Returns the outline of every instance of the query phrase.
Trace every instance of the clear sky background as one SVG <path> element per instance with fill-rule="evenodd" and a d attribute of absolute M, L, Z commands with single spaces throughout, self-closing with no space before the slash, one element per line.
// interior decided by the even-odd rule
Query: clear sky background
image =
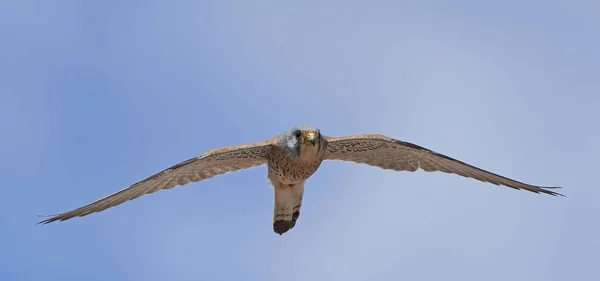
<path fill-rule="evenodd" d="M 3 1 L 0 10 L 0 280 L 532 280 L 599 280 L 600 188 L 597 178 L 600 155 L 600 4 L 593 1 L 313 1 Z M 272 231 L 273 193 L 266 180 L 266 167 L 252 169 L 149 195 L 97 214 L 50 225 L 34 225 L 46 215 L 68 211 L 112 193 L 176 163 L 218 147 L 261 141 L 299 124 L 314 125 L 330 136 L 379 133 L 424 146 L 488 170 L 533 184 L 563 186 L 564 198 L 518 191 L 448 174 L 395 172 L 350 163 L 328 162 L 307 182 L 302 214 L 295 228 L 281 237 Z"/>

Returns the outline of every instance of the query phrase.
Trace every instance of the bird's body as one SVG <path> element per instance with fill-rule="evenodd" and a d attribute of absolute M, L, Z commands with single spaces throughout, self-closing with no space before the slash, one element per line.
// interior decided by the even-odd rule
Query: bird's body
<path fill-rule="evenodd" d="M 82 207 L 53 217 L 40 223 L 67 220 L 74 217 L 81 217 L 113 207 L 141 196 L 177 186 L 200 181 L 230 172 L 242 170 L 267 164 L 268 170 L 268 178 L 274 189 L 274 203 L 273 230 L 280 235 L 294 227 L 300 214 L 306 180 L 312 176 L 326 160 L 348 161 L 396 171 L 415 171 L 420 168 L 427 172 L 436 171 L 455 174 L 498 185 L 502 185 L 517 189 L 522 189 L 537 193 L 544 193 L 552 195 L 561 195 L 548 189 L 557 187 L 543 187 L 526 184 L 486 171 L 411 143 L 401 141 L 381 135 L 361 135 L 345 137 L 324 137 L 317 128 L 308 126 L 297 126 L 265 142 L 215 149 L 196 157 L 180 163 L 118 192 Z"/>
<path fill-rule="evenodd" d="M 305 181 L 315 173 L 323 161 L 320 145 L 325 145 L 326 141 L 324 139 L 316 142 L 312 145 L 303 146 L 297 153 L 287 154 L 278 146 L 274 146 L 271 150 L 268 164 L 268 178 L 274 189 L 274 208 L 273 227 L 275 232 L 279 234 L 285 233 L 294 226 L 299 216 L 303 197 Z M 280 140 L 282 146 L 286 146 L 287 139 Z M 314 129 L 306 127 L 305 132 L 313 131 Z"/>
<path fill-rule="evenodd" d="M 268 177 L 271 182 L 275 181 L 284 184 L 295 184 L 304 181 L 314 174 L 320 166 L 323 160 L 318 156 L 316 151 L 308 151 L 304 152 L 296 159 L 290 159 L 285 155 L 275 146 L 271 151 L 270 158 L 268 162 Z M 308 148 L 308 150 L 315 150 L 312 148 Z"/>

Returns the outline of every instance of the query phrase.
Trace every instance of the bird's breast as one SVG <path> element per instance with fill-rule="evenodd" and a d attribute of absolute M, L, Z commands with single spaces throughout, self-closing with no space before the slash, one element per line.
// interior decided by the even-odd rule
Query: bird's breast
<path fill-rule="evenodd" d="M 293 184 L 304 181 L 310 177 L 319 167 L 322 161 L 319 158 L 312 161 L 306 161 L 294 160 L 284 157 L 274 157 L 268 162 L 269 178 L 285 184 Z"/>

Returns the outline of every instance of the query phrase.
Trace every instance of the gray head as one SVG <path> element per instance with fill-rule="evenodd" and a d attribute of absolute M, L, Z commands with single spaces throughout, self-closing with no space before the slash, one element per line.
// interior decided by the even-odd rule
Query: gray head
<path fill-rule="evenodd" d="M 320 156 L 326 144 L 326 141 L 320 133 L 318 128 L 310 126 L 296 126 L 291 129 L 281 134 L 278 143 L 278 145 L 286 156 L 293 158 L 312 159 L 316 156 Z"/>

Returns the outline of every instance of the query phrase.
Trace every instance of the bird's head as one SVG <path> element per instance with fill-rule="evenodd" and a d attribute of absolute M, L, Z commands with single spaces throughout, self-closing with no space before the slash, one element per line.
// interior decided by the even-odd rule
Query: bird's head
<path fill-rule="evenodd" d="M 292 128 L 292 129 L 281 134 L 278 143 L 284 153 L 287 157 L 303 159 L 304 160 L 312 160 L 316 157 L 320 156 L 326 143 L 318 128 L 309 126 L 297 126 Z"/>

